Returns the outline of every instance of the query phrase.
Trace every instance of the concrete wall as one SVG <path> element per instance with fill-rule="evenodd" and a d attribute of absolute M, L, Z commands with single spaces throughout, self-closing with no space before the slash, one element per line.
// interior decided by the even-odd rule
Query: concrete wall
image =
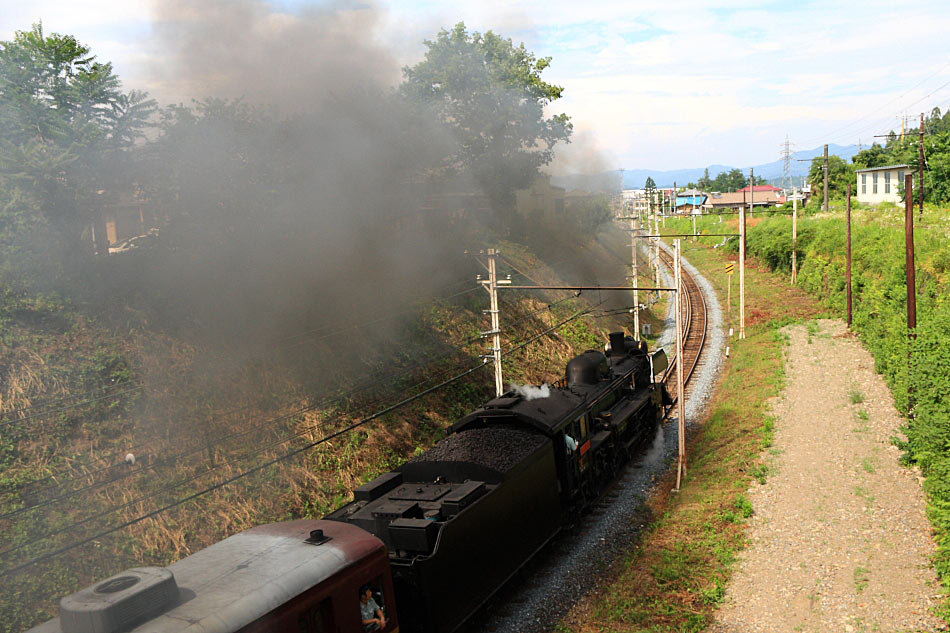
<path fill-rule="evenodd" d="M 906 173 L 910 173 L 910 167 L 894 167 L 890 168 L 871 171 L 863 171 L 856 174 L 857 200 L 862 203 L 875 204 L 888 201 L 899 205 L 903 203 L 903 199 L 898 193 L 899 184 L 903 182 L 903 178 Z"/>

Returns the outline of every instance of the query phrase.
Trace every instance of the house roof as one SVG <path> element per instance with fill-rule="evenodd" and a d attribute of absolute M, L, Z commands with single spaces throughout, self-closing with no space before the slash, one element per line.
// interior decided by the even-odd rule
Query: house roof
<path fill-rule="evenodd" d="M 903 164 L 896 164 L 892 165 L 889 165 L 870 168 L 860 169 L 855 171 L 855 173 L 869 172 L 876 171 L 888 170 L 892 169 L 901 168 L 909 169 L 911 165 Z"/>
<path fill-rule="evenodd" d="M 711 206 L 733 206 L 749 203 L 749 196 L 744 194 L 742 191 L 723 193 L 709 197 L 705 204 Z M 780 202 L 780 198 L 772 191 L 760 192 L 763 195 L 753 196 L 752 202 L 756 205 L 760 205 L 775 204 Z"/>
<path fill-rule="evenodd" d="M 752 192 L 770 192 L 768 191 L 780 192 L 781 189 L 772 185 L 755 185 Z M 749 187 L 747 186 L 737 191 L 741 193 L 742 191 L 749 192 Z"/>
<path fill-rule="evenodd" d="M 700 205 L 705 202 L 706 198 L 705 194 L 698 193 L 695 195 L 690 195 L 686 196 L 681 193 L 677 197 L 675 203 L 677 207 L 688 205 Z"/>

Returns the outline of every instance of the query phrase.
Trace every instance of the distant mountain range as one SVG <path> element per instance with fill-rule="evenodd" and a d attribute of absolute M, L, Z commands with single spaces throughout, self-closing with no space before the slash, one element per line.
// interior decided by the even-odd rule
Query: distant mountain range
<path fill-rule="evenodd" d="M 643 188 L 648 176 L 653 179 L 657 187 L 672 187 L 675 182 L 679 187 L 691 182 L 695 183 L 703 176 L 705 168 L 696 168 L 664 171 L 645 169 L 628 169 L 623 172 L 623 189 Z M 811 158 L 822 155 L 823 147 L 795 152 L 791 156 L 790 173 L 796 184 L 801 184 L 801 179 L 807 176 Z M 755 176 L 780 184 L 783 173 L 783 161 L 781 159 L 771 162 L 752 166 Z M 848 161 L 859 151 L 857 145 L 843 146 L 829 144 L 829 155 L 836 155 Z M 722 172 L 727 172 L 736 167 L 724 165 L 708 165 L 710 179 Z M 749 166 L 740 167 L 744 174 L 748 174 Z M 611 172 L 615 178 L 619 177 L 619 172 Z"/>

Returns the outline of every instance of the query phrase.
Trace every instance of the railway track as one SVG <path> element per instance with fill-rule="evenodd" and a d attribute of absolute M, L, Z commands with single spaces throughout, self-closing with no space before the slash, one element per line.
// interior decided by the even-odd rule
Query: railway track
<path fill-rule="evenodd" d="M 684 290 L 683 322 L 684 338 L 683 349 L 684 385 L 687 392 L 689 391 L 690 380 L 701 359 L 706 337 L 707 322 L 705 298 L 697 283 L 684 266 L 681 271 Z M 675 379 L 676 363 L 681 361 L 674 354 L 663 379 L 669 392 L 675 401 L 679 396 Z M 660 248 L 660 260 L 673 272 L 673 256 Z"/>

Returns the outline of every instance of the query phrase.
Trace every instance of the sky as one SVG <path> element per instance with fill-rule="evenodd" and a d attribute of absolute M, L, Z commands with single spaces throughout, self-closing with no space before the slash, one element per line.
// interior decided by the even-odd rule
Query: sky
<path fill-rule="evenodd" d="M 581 172 L 605 169 L 678 169 L 720 164 L 742 167 L 776 160 L 787 135 L 793 150 L 808 150 L 825 143 L 869 145 L 877 135 L 900 129 L 900 116 L 907 115 L 916 127 L 921 112 L 950 107 L 950 50 L 943 39 L 950 31 L 950 15 L 945 0 L 901 2 L 870 0 L 860 2 L 731 0 L 710 1 L 553 0 L 454 2 L 443 0 L 355 0 L 312 2 L 308 0 L 259 0 L 275 29 L 304 12 L 333 11 L 373 15 L 366 22 L 367 35 L 389 54 L 388 67 L 379 70 L 394 84 L 400 80 L 400 67 L 418 62 L 426 52 L 422 41 L 462 20 L 471 30 L 491 30 L 553 61 L 542 78 L 564 88 L 564 96 L 550 106 L 549 113 L 567 112 L 575 125 L 575 141 L 558 157 L 562 169 Z M 42 19 L 45 31 L 74 35 L 102 61 L 112 61 L 125 89 L 144 89 L 166 104 L 204 95 L 179 94 L 160 77 L 161 44 L 154 31 L 163 0 L 0 0 L 0 40 L 11 40 L 14 33 Z M 174 0 L 178 12 L 190 3 Z"/>

